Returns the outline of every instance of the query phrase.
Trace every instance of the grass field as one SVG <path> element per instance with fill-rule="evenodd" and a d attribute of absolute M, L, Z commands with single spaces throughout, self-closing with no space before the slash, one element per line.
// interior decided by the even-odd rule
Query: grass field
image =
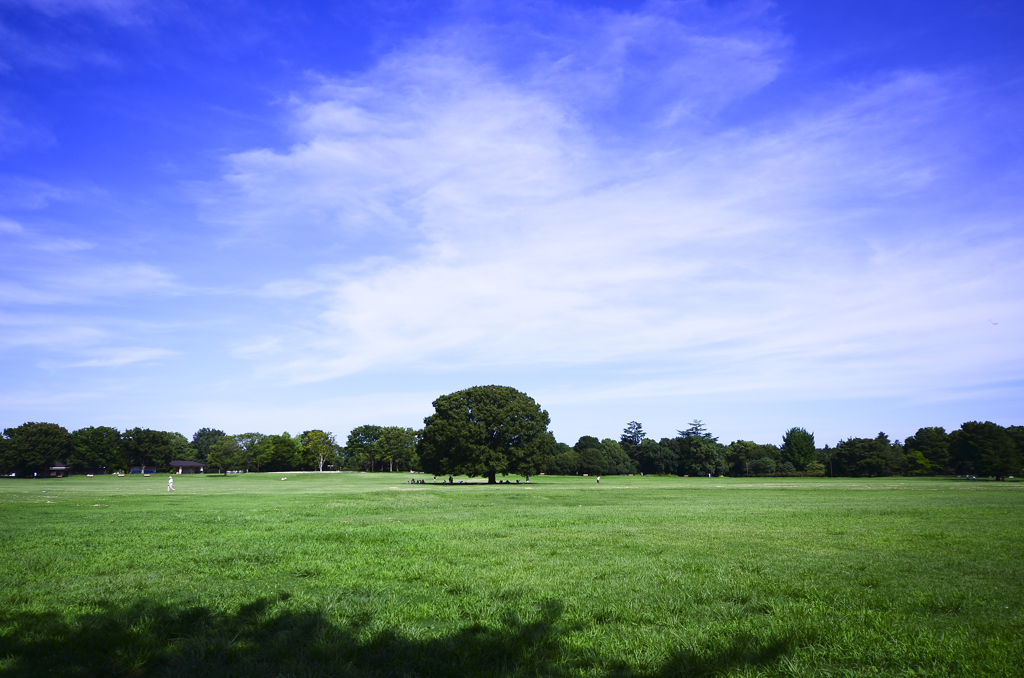
<path fill-rule="evenodd" d="M 971 482 L 951 479 L 812 479 L 602 478 L 537 477 L 530 485 L 406 486 L 407 474 L 252 475 L 175 477 L 176 493 L 166 492 L 166 476 L 0 481 L 0 676 L 175 675 L 298 676 L 335 675 L 537 675 L 560 676 L 785 675 L 1024 675 L 1024 483 Z"/>

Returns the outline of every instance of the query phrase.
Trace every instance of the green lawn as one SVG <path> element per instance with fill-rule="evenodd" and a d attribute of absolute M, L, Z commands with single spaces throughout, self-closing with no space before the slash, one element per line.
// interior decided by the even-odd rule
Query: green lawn
<path fill-rule="evenodd" d="M 1024 675 L 1024 483 L 971 482 L 952 479 L 812 479 L 602 478 L 538 477 L 528 485 L 406 485 L 403 474 L 252 474 L 229 476 L 175 476 L 176 493 L 166 492 L 166 476 L 0 481 L 0 675 L 209 675 L 213 676 L 428 675 L 670 676 L 675 675 Z"/>

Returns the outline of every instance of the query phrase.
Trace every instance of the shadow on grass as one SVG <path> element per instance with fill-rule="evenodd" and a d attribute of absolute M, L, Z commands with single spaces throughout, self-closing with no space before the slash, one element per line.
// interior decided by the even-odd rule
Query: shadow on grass
<path fill-rule="evenodd" d="M 622 678 L 659 678 L 671 676 L 711 676 L 771 666 L 796 645 L 790 639 L 766 643 L 749 638 L 737 638 L 720 648 L 704 648 L 695 653 L 677 652 L 662 666 L 648 671 L 636 671 L 623 661 L 602 655 L 593 649 L 579 650 L 564 641 L 568 628 L 560 622 L 562 605 L 553 601 L 545 602 L 530 621 L 511 613 L 495 626 L 472 625 L 441 635 L 404 636 L 389 630 L 371 632 L 368 619 L 340 624 L 329 620 L 323 612 L 291 610 L 280 600 L 259 599 L 230 615 L 202 607 L 182 608 L 141 604 L 131 608 L 113 608 L 71 619 L 52 613 L 0 614 L 0 676 L 494 676 L 565 676 L 585 674 Z"/>

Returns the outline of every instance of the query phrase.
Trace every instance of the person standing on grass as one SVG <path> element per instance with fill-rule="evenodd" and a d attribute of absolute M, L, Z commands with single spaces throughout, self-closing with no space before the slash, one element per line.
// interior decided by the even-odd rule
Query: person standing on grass
<path fill-rule="evenodd" d="M 174 491 L 173 482 L 173 475 L 169 475 L 167 491 Z"/>
<path fill-rule="evenodd" d="M 598 485 L 600 482 L 600 476 L 597 476 L 596 481 Z"/>

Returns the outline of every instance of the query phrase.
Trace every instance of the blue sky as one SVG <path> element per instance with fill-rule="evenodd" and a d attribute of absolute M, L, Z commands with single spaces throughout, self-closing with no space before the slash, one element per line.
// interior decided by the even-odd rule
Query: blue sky
<path fill-rule="evenodd" d="M 342 437 L 359 424 L 419 426 L 438 394 L 494 382 L 523 389 L 550 411 L 555 436 L 571 444 L 581 434 L 616 437 L 631 419 L 661 438 L 699 417 L 720 439 L 777 442 L 789 426 L 805 426 L 822 444 L 884 431 L 900 439 L 929 424 L 955 428 L 968 419 L 1024 424 L 1024 6 L 1014 2 L 849 2 L 461 3 L 156 3 L 128 0 L 1 0 L 0 5 L 0 426 L 36 421 L 193 431 L 205 425 L 235 432 L 328 429 Z"/>

